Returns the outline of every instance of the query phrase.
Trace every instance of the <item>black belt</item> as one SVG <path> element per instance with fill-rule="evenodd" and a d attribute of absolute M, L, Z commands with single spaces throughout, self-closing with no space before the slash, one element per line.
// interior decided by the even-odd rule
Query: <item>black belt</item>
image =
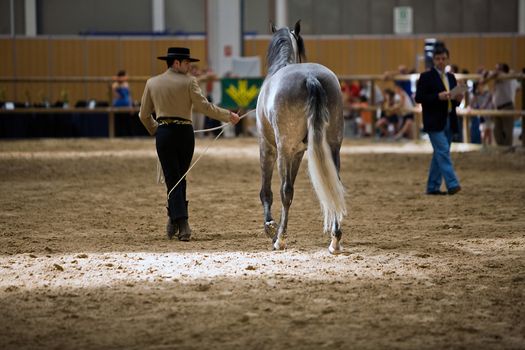
<path fill-rule="evenodd" d="M 161 117 L 157 118 L 157 120 L 160 125 L 176 124 L 181 125 L 192 125 L 192 121 L 184 118 L 178 117 Z"/>

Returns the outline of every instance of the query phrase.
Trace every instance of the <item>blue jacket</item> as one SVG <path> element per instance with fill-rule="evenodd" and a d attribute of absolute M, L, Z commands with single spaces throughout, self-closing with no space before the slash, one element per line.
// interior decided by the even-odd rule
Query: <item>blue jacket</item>
<path fill-rule="evenodd" d="M 450 117 L 450 128 L 453 133 L 458 133 L 458 120 L 455 108 L 460 104 L 455 99 L 451 100 L 452 104 L 452 111 L 448 114 L 448 101 L 439 100 L 438 94 L 446 89 L 437 70 L 433 68 L 421 74 L 417 83 L 417 88 L 415 98 L 416 102 L 422 105 L 423 122 L 424 126 L 423 130 L 426 132 L 436 132 L 444 130 L 446 123 L 446 118 Z M 449 83 L 450 90 L 458 84 L 453 74 L 446 73 Z"/>

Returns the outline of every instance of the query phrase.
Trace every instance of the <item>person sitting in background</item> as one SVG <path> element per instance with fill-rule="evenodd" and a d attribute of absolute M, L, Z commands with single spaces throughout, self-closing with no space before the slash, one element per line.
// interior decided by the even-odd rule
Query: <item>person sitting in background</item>
<path fill-rule="evenodd" d="M 411 97 L 407 93 L 400 84 L 395 84 L 395 103 L 393 108 L 397 110 L 397 114 L 401 117 L 401 126 L 398 132 L 395 134 L 394 139 L 399 140 L 404 137 L 409 139 L 413 139 L 413 135 L 414 115 L 412 109 L 414 108 L 414 104 Z"/>
<path fill-rule="evenodd" d="M 366 97 L 370 104 L 379 107 L 383 104 L 383 100 L 384 100 L 383 94 L 381 90 L 378 86 L 377 84 L 371 84 L 373 83 L 370 81 L 365 81 L 367 82 L 363 82 L 361 87 L 360 96 L 366 96 Z M 373 89 L 372 90 L 372 85 L 373 85 Z"/>
<path fill-rule="evenodd" d="M 360 81 L 354 80 L 350 82 L 344 81 L 343 82 L 341 86 L 343 95 L 344 103 L 349 104 L 355 103 L 359 101 L 359 100 L 361 89 Z"/>
<path fill-rule="evenodd" d="M 350 81 L 344 80 L 340 82 L 343 101 L 343 116 L 345 120 L 345 128 L 348 128 L 350 135 L 355 136 L 359 134 L 359 111 L 353 109 L 353 105 L 358 103 L 361 89 L 359 81 Z"/>
<path fill-rule="evenodd" d="M 128 82 L 128 78 L 125 70 L 120 70 L 114 78 L 114 82 L 112 84 L 112 90 L 113 100 L 112 105 L 115 107 L 131 107 L 132 103 L 130 90 Z"/>
<path fill-rule="evenodd" d="M 384 90 L 384 100 L 381 109 L 381 118 L 377 121 L 375 126 L 377 130 L 379 137 L 389 137 L 394 135 L 398 131 L 399 119 L 395 109 L 393 108 L 395 103 L 395 92 L 391 89 L 388 88 Z"/>
<path fill-rule="evenodd" d="M 354 110 L 359 111 L 359 115 L 360 115 L 358 123 L 359 133 L 361 137 L 366 137 L 371 136 L 372 132 L 372 123 L 373 123 L 372 112 L 369 108 L 368 109 L 369 105 L 367 97 L 363 95 L 359 97 L 359 102 L 353 104 L 352 107 Z"/>

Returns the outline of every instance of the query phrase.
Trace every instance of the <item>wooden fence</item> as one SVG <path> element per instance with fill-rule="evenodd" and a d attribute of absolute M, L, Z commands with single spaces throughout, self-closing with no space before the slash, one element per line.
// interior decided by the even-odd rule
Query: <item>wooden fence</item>
<path fill-rule="evenodd" d="M 25 114 L 31 113 L 38 114 L 47 114 L 82 113 L 86 114 L 103 113 L 108 115 L 108 125 L 109 137 L 115 137 L 115 113 L 126 113 L 136 116 L 138 108 L 105 107 L 103 108 L 23 108 L 11 110 L 0 110 L 0 115 Z M 457 110 L 458 115 L 463 116 L 463 140 L 470 140 L 468 124 L 468 119 L 473 116 L 488 116 L 500 118 L 518 117 L 522 117 L 522 129 L 525 124 L 525 110 L 522 109 L 525 104 L 525 74 L 509 74 L 503 75 L 498 79 L 517 79 L 521 80 L 521 99 L 518 99 L 517 110 L 512 111 L 490 110 L 460 109 Z M 37 83 L 63 83 L 65 82 L 74 84 L 91 83 L 101 83 L 106 85 L 108 89 L 108 93 L 107 97 L 111 102 L 111 91 L 110 84 L 113 78 L 109 77 L 57 77 L 53 78 L 35 77 L 16 78 L 0 77 L 0 83 L 30 84 Z M 373 75 L 344 75 L 337 77 L 341 80 L 357 80 L 371 83 L 371 91 L 374 91 L 374 84 L 387 84 L 394 80 L 417 80 L 419 74 L 405 75 L 398 75 L 392 76 L 386 79 L 384 75 L 378 74 Z M 475 74 L 456 74 L 457 80 L 468 80 L 475 81 L 479 80 L 482 76 Z M 420 108 L 415 108 L 411 111 L 416 114 L 416 132 L 419 132 L 422 124 L 421 112 Z M 144 83 L 148 77 L 129 77 L 130 81 Z M 369 109 L 376 110 L 380 107 L 374 106 L 373 95 L 372 93 L 372 100 Z M 522 143 L 525 147 L 525 138 L 522 136 Z"/>

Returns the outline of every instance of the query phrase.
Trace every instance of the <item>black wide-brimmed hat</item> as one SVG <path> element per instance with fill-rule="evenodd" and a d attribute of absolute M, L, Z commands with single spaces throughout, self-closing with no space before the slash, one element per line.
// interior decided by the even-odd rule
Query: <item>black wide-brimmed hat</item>
<path fill-rule="evenodd" d="M 156 57 L 161 60 L 165 60 L 172 59 L 172 58 L 181 60 L 186 59 L 190 61 L 191 62 L 197 62 L 201 60 L 194 58 L 190 58 L 190 49 L 181 47 L 169 47 L 166 56 L 162 56 Z"/>

